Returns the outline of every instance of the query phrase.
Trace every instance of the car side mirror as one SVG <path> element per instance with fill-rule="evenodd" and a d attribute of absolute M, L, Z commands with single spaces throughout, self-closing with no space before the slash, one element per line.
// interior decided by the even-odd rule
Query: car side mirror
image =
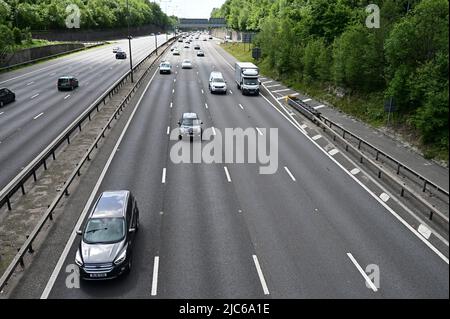
<path fill-rule="evenodd" d="M 178 125 L 181 125 L 181 122 L 179 120 L 178 123 L 177 121 Z"/>
<path fill-rule="evenodd" d="M 203 124 L 203 121 L 201 121 L 201 124 Z"/>
<path fill-rule="evenodd" d="M 129 231 L 129 233 L 134 233 L 136 230 L 136 228 L 130 228 Z"/>
<path fill-rule="evenodd" d="M 76 233 L 78 235 L 82 235 L 82 230 L 77 230 Z"/>

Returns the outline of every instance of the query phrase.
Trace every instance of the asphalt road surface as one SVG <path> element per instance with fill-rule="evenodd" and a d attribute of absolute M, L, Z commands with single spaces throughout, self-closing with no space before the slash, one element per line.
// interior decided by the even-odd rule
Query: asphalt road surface
<path fill-rule="evenodd" d="M 214 41 L 198 41 L 206 57 L 196 57 L 193 47 L 181 50 L 181 56 L 166 55 L 173 65 L 172 75 L 156 74 L 137 107 L 102 177 L 98 181 L 99 188 L 90 189 L 96 198 L 101 191 L 127 189 L 133 192 L 138 201 L 141 225 L 133 256 L 133 268 L 130 274 L 116 280 L 101 282 L 81 282 L 80 288 L 67 288 L 65 267 L 73 263 L 80 237 L 70 240 L 58 266 L 56 259 L 37 263 L 37 267 L 43 267 L 41 273 L 53 273 L 55 277 L 46 276 L 33 297 L 64 298 L 438 298 L 449 298 L 449 274 L 448 263 L 431 250 L 366 191 L 294 127 L 261 96 L 242 96 L 234 83 L 233 59 L 221 50 Z M 254 128 L 260 138 L 267 138 L 270 128 L 278 128 L 278 170 L 273 174 L 259 175 L 260 164 L 215 163 L 177 164 L 170 159 L 170 150 L 178 141 L 170 141 L 168 133 L 177 126 L 177 121 L 183 112 L 197 112 L 207 128 L 214 127 L 216 132 L 225 132 L 225 128 Z M 211 95 L 208 90 L 208 77 L 212 70 L 221 71 L 228 83 L 229 92 L 225 95 Z M 69 197 L 68 214 L 81 211 L 88 200 L 88 196 L 81 200 Z M 189 57 L 194 63 L 193 69 L 181 69 L 181 60 Z M 375 285 L 366 284 L 369 274 L 379 274 Z M 61 96 L 55 94 L 52 108 L 57 108 Z M 87 59 L 80 69 L 90 68 Z"/>
<path fill-rule="evenodd" d="M 23 68 L 16 71 L 0 74 L 0 87 L 6 87 L 16 93 L 16 101 L 0 108 L 0 190 L 4 187 L 90 105 L 129 70 L 129 60 L 116 60 L 115 55 L 112 51 L 113 47 L 119 47 L 129 55 L 128 40 L 121 40 L 114 43 Z M 137 64 L 155 48 L 155 40 L 153 36 L 137 38 L 132 40 L 133 65 Z M 79 79 L 80 87 L 72 91 L 57 91 L 57 79 L 61 76 L 72 75 Z M 166 41 L 166 35 L 158 35 L 158 46 Z"/>

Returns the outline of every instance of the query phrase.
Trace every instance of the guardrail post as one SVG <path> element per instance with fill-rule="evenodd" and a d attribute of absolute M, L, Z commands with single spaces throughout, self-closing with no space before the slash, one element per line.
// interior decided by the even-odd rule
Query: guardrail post
<path fill-rule="evenodd" d="M 53 215 L 52 211 L 49 215 L 49 218 L 52 222 L 53 220 Z"/>
<path fill-rule="evenodd" d="M 22 268 L 24 268 L 24 262 L 22 256 L 19 260 L 19 263 Z"/>
<path fill-rule="evenodd" d="M 9 197 L 7 197 L 6 200 L 7 206 L 9 211 L 13 210 L 12 209 L 11 204 Z"/>
<path fill-rule="evenodd" d="M 44 169 L 47 170 L 47 168 L 46 159 L 43 160 Z"/>
<path fill-rule="evenodd" d="M 34 254 L 34 251 L 32 247 L 32 246 L 31 242 L 28 248 L 28 252 L 32 254 L 33 252 Z"/>
<path fill-rule="evenodd" d="M 401 189 L 400 196 L 403 197 L 404 197 L 404 188 L 402 187 Z"/>
<path fill-rule="evenodd" d="M 424 181 L 423 190 L 421 191 L 425 192 L 426 190 L 427 180 Z"/>
<path fill-rule="evenodd" d="M 398 163 L 397 166 L 397 173 L 396 171 L 397 175 L 399 175 L 401 166 L 400 167 L 400 163 Z"/>
<path fill-rule="evenodd" d="M 344 129 L 343 133 L 342 137 L 343 137 L 344 140 L 345 138 L 346 131 Z"/>
<path fill-rule="evenodd" d="M 380 169 L 378 173 L 378 178 L 381 178 L 382 171 Z"/>
<path fill-rule="evenodd" d="M 377 149 L 376 158 L 377 162 L 379 157 L 379 152 Z"/>
<path fill-rule="evenodd" d="M 68 144 L 70 144 L 70 134 L 69 136 L 68 134 L 67 139 Z"/>
<path fill-rule="evenodd" d="M 358 146 L 358 150 L 360 150 L 362 141 L 360 140 L 359 139 Z"/>
<path fill-rule="evenodd" d="M 25 195 L 25 189 L 23 183 L 22 183 L 20 187 L 21 187 L 22 194 Z"/>
<path fill-rule="evenodd" d="M 35 183 L 37 180 L 37 178 L 35 170 L 33 170 L 33 174 L 32 172 L 34 181 Z"/>
<path fill-rule="evenodd" d="M 64 192 L 66 196 L 69 196 L 68 188 L 66 188 Z"/>
<path fill-rule="evenodd" d="M 56 160 L 56 156 L 54 151 L 53 150 L 52 155 L 53 160 Z"/>
<path fill-rule="evenodd" d="M 81 131 L 81 122 L 78 126 L 80 133 Z"/>
<path fill-rule="evenodd" d="M 432 220 L 433 215 L 433 211 L 430 211 L 429 221 L 430 220 Z"/>

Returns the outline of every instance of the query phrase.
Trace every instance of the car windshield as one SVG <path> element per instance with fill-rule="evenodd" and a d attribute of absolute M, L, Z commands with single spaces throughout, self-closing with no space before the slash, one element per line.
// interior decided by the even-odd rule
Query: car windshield
<path fill-rule="evenodd" d="M 224 83 L 224 80 L 220 78 L 213 78 L 212 82 L 217 83 Z"/>
<path fill-rule="evenodd" d="M 258 80 L 256 79 L 254 79 L 244 78 L 243 83 L 247 85 L 256 85 L 258 84 Z"/>
<path fill-rule="evenodd" d="M 190 64 L 191 62 L 189 60 L 185 60 L 184 59 L 183 64 Z"/>
<path fill-rule="evenodd" d="M 96 218 L 90 219 L 86 227 L 83 238 L 84 242 L 92 244 L 101 243 L 114 243 L 119 241 L 124 238 L 125 232 L 125 223 L 124 219 L 120 217 L 121 218 Z"/>
<path fill-rule="evenodd" d="M 160 65 L 163 67 L 165 67 L 170 68 L 170 64 L 165 63 Z"/>
<path fill-rule="evenodd" d="M 200 120 L 193 118 L 184 118 L 182 121 L 182 125 L 185 126 L 191 126 L 200 125 Z"/>

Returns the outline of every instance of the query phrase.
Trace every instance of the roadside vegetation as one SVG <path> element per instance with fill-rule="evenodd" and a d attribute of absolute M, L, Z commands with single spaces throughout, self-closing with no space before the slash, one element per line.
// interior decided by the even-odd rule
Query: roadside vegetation
<path fill-rule="evenodd" d="M 77 5 L 81 11 L 80 22 L 81 29 L 95 29 L 118 28 L 127 27 L 127 13 L 126 0 L 91 0 L 87 1 L 81 0 L 0 0 L 0 54 L 7 50 L 11 51 L 21 47 L 29 47 L 36 43 L 31 38 L 31 34 L 30 30 L 59 30 L 66 29 L 65 21 L 67 16 L 66 9 L 68 5 L 73 4 Z M 161 9 L 159 4 L 145 0 L 129 0 L 130 25 L 131 27 L 153 24 L 165 28 L 173 27 L 176 18 L 167 16 Z"/>
<path fill-rule="evenodd" d="M 263 73 L 280 80 L 291 86 L 320 99 L 326 100 L 347 113 L 378 127 L 386 124 L 387 114 L 384 110 L 384 102 L 392 97 L 396 108 L 394 119 L 395 130 L 403 135 L 406 140 L 420 147 L 426 157 L 448 161 L 449 142 L 448 111 L 449 84 L 448 80 L 449 4 L 447 0 L 381 0 L 377 2 L 380 8 L 380 28 L 368 28 L 365 23 L 368 15 L 365 11 L 366 6 L 373 2 L 362 0 L 227 0 L 222 7 L 213 10 L 212 17 L 225 17 L 229 27 L 236 30 L 259 32 L 253 45 L 262 48 L 262 59 L 257 63 Z M 244 53 L 251 62 L 251 52 L 235 44 L 226 44 L 225 48 L 240 59 Z"/>

